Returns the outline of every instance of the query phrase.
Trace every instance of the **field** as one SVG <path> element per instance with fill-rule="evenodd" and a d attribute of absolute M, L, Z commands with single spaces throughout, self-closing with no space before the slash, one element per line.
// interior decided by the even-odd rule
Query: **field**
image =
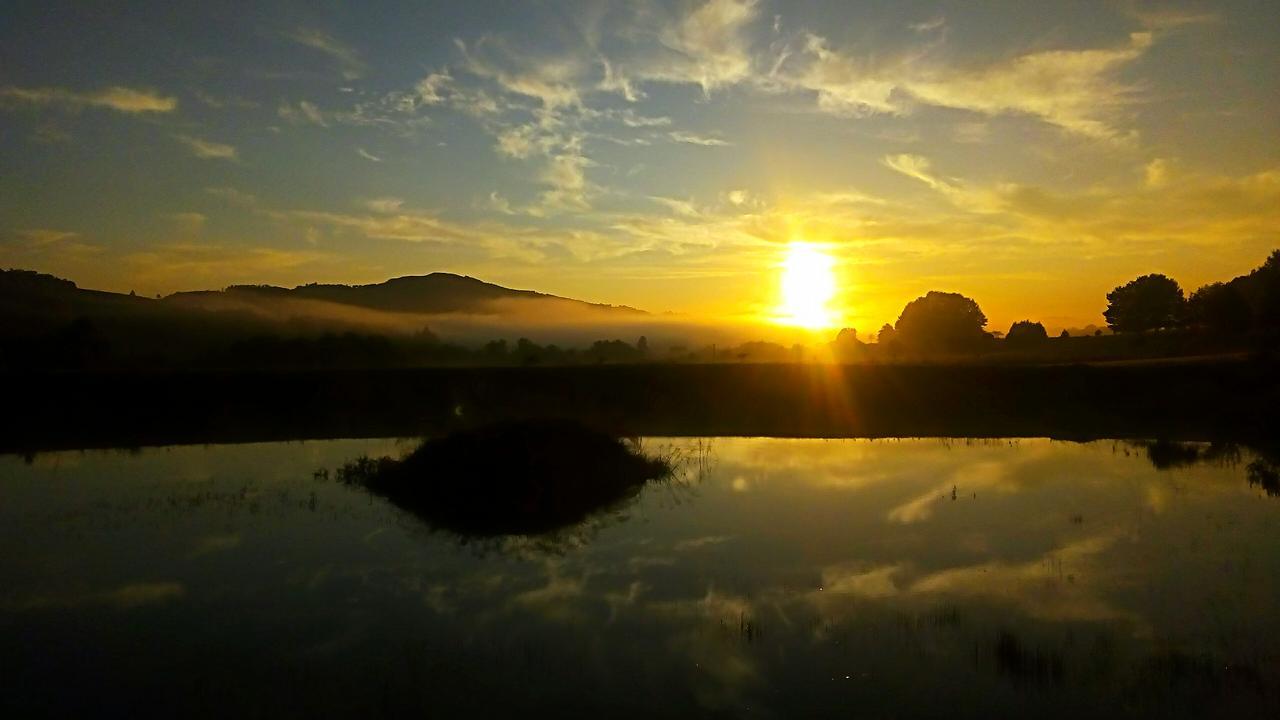
<path fill-rule="evenodd" d="M 193 442 L 237 442 L 318 438 L 428 435 L 508 418 L 571 418 L 619 435 L 833 437 L 918 436 L 1219 439 L 1260 440 L 1274 427 L 1280 395 L 1276 363 L 1262 360 L 1220 359 L 1200 362 L 1038 366 L 741 364 L 637 365 L 298 371 L 10 373 L 4 379 L 9 401 L 0 449 L 23 452 L 74 447 L 137 446 Z"/>

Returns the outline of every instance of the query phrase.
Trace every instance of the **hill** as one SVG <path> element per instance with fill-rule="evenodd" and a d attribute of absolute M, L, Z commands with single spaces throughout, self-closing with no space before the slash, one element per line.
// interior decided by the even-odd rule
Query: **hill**
<path fill-rule="evenodd" d="M 475 357 L 471 349 L 496 338 L 534 336 L 574 346 L 589 346 L 602 335 L 638 336 L 637 327 L 657 320 L 643 311 L 504 287 L 469 277 L 443 273 L 397 278 L 381 283 L 355 286 L 311 284 L 293 288 L 266 286 L 233 286 L 223 290 L 184 292 L 157 299 L 80 288 L 72 281 L 28 270 L 0 270 L 0 368 L 212 367 L 343 366 L 390 366 L 494 362 L 492 356 Z"/>
<path fill-rule="evenodd" d="M 184 305 L 220 305 L 229 300 L 263 306 L 279 301 L 317 301 L 393 313 L 499 315 L 508 313 L 529 302 L 558 306 L 552 309 L 646 316 L 643 311 L 630 307 L 593 303 L 527 290 L 511 289 L 467 276 L 438 272 L 426 275 L 397 277 L 380 283 L 363 285 L 309 284 L 290 289 L 265 285 L 235 285 L 220 291 L 183 292 L 166 297 L 163 302 Z"/>

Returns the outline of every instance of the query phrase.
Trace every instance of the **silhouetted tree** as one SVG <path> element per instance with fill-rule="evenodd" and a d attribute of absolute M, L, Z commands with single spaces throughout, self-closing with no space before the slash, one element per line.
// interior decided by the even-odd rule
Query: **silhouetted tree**
<path fill-rule="evenodd" d="M 630 362 L 639 359 L 639 353 L 635 347 L 621 340 L 600 340 L 594 342 L 589 350 L 584 353 L 588 358 L 598 363 L 609 362 Z"/>
<path fill-rule="evenodd" d="M 991 339 L 984 329 L 987 319 L 975 301 L 958 293 L 931 291 L 924 296 L 910 302 L 904 309 L 895 326 L 897 338 L 906 345 L 922 350 L 958 350 L 971 349 Z"/>
<path fill-rule="evenodd" d="M 857 329 L 847 327 L 840 330 L 836 338 L 836 342 L 840 344 L 862 344 L 857 337 Z"/>
<path fill-rule="evenodd" d="M 1013 322 L 1005 338 L 1008 343 L 1015 345 L 1027 345 L 1048 339 L 1047 331 L 1041 323 L 1028 320 Z"/>
<path fill-rule="evenodd" d="M 896 332 L 892 325 L 886 322 L 881 328 L 877 334 L 876 339 L 879 344 L 885 345 L 890 343 L 896 339 Z"/>
<path fill-rule="evenodd" d="M 1109 326 L 1117 332 L 1139 332 L 1180 326 L 1186 318 L 1186 303 L 1183 292 L 1176 281 L 1162 274 L 1148 274 L 1140 277 L 1114 289 L 1107 295 L 1108 306 L 1104 314 Z"/>
<path fill-rule="evenodd" d="M 830 348 L 834 357 L 841 361 L 849 361 L 859 359 L 863 356 L 867 345 L 858 339 L 856 329 L 847 327 L 840 330 Z"/>
<path fill-rule="evenodd" d="M 636 348 L 641 357 L 648 357 L 649 347 L 647 337 L 642 335 L 637 341 Z"/>
<path fill-rule="evenodd" d="M 1192 322 L 1210 331 L 1222 333 L 1237 333 L 1247 331 L 1252 321 L 1252 309 L 1238 281 L 1228 283 L 1216 282 L 1202 287 L 1193 293 L 1188 302 L 1189 315 Z"/>
<path fill-rule="evenodd" d="M 1273 329 L 1280 328 L 1280 250 L 1274 250 L 1264 264 L 1247 276 L 1253 283 L 1255 297 L 1253 301 L 1255 322 L 1259 327 Z"/>
<path fill-rule="evenodd" d="M 538 365 L 541 361 L 542 348 L 527 338 L 518 338 L 514 354 L 517 362 L 522 365 Z"/>
<path fill-rule="evenodd" d="M 1064 328 L 1058 336 L 1061 339 L 1065 339 L 1070 337 L 1070 334 L 1068 330 Z"/>
<path fill-rule="evenodd" d="M 492 360 L 506 360 L 508 353 L 506 339 L 500 339 L 491 341 L 485 344 L 482 349 L 482 354 Z"/>

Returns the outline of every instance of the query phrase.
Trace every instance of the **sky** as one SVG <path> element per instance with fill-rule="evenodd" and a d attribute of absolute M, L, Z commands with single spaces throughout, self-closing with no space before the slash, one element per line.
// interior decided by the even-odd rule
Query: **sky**
<path fill-rule="evenodd" d="M 150 295 L 244 283 L 372 282 L 440 270 L 582 299 L 715 318 L 765 317 L 778 301 L 788 243 L 807 242 L 833 259 L 840 323 L 872 332 L 927 290 L 958 291 L 976 299 L 998 330 L 1023 317 L 1054 327 L 1100 324 L 1107 290 L 1142 273 L 1167 272 L 1187 289 L 1247 272 L 1280 243 L 1280 2 L 822 2 L 759 0 L 588 2 L 199 2 L 71 3 L 18 0 L 0 8 L 0 265 L 51 272 L 87 287 Z"/>

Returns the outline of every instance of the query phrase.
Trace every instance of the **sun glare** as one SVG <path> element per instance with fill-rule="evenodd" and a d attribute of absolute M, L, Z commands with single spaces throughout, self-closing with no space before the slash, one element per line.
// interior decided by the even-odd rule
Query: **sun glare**
<path fill-rule="evenodd" d="M 830 306 L 837 290 L 834 269 L 834 259 L 814 245 L 806 242 L 792 242 L 788 245 L 786 258 L 782 264 L 781 291 L 781 303 L 778 310 L 778 320 L 785 324 L 811 329 L 824 329 L 836 325 L 836 316 Z"/>

